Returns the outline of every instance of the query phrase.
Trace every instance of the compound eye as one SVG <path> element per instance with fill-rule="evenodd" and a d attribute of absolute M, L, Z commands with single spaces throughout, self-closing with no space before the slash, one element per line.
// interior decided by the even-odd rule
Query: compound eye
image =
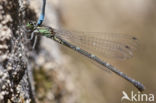
<path fill-rule="evenodd" d="M 29 21 L 30 26 L 31 25 L 34 25 L 33 22 Z"/>
<path fill-rule="evenodd" d="M 37 24 L 35 22 L 31 21 L 29 21 L 29 25 L 35 26 Z"/>
<path fill-rule="evenodd" d="M 31 22 L 28 23 L 31 25 L 33 25 L 33 23 Z"/>

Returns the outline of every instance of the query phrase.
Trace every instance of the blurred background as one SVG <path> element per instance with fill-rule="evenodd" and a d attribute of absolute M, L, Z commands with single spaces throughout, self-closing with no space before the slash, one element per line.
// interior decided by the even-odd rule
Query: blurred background
<path fill-rule="evenodd" d="M 144 84 L 146 88 L 143 93 L 150 94 L 148 93 L 156 94 L 156 57 L 155 52 L 156 54 L 156 11 L 156 0 L 47 0 L 46 13 L 46 18 L 44 24 L 48 26 L 52 26 L 56 28 L 63 28 L 68 30 L 72 30 L 92 32 L 122 33 L 129 34 L 136 36 L 139 40 L 139 44 L 135 52 L 133 57 L 127 60 L 119 60 L 107 58 L 105 60 L 129 76 L 139 81 Z M 101 70 L 89 60 L 79 54 L 72 51 L 67 48 L 57 44 L 44 38 L 42 40 L 43 47 L 47 46 L 53 56 L 55 60 L 61 67 L 57 68 L 64 68 L 62 73 L 68 74 L 62 78 L 70 80 L 67 82 L 68 88 L 76 96 L 72 97 L 73 101 L 67 103 L 121 103 L 121 97 L 123 96 L 122 91 L 125 91 L 129 96 L 132 90 L 133 92 L 138 93 L 137 89 L 131 84 L 117 75 L 113 73 L 109 73 Z M 39 16 L 42 0 L 32 0 L 30 2 L 33 8 L 37 11 Z M 125 100 L 124 103 L 130 103 Z M 67 102 L 58 102 L 61 103 L 65 103 Z"/>

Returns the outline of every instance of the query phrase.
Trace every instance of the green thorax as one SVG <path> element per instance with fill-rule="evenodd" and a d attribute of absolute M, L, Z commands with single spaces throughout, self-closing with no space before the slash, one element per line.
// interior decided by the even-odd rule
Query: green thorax
<path fill-rule="evenodd" d="M 45 27 L 37 27 L 36 29 L 39 33 L 40 34 L 47 37 L 51 37 L 52 33 L 50 29 L 51 28 Z"/>

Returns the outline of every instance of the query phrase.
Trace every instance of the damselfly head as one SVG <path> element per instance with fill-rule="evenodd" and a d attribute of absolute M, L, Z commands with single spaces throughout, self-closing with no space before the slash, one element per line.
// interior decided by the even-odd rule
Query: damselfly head
<path fill-rule="evenodd" d="M 35 30 L 36 27 L 36 23 L 31 21 L 26 24 L 26 29 L 29 31 L 31 31 Z"/>

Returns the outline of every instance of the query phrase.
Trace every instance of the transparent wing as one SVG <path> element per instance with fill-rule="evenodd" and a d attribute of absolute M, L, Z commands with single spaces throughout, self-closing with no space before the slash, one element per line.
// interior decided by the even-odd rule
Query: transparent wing
<path fill-rule="evenodd" d="M 115 58 L 120 59 L 126 59 L 131 57 L 132 55 L 133 57 L 133 52 L 136 48 L 137 44 L 137 38 L 134 37 L 130 35 L 122 34 L 108 33 L 90 32 L 82 32 L 70 31 L 58 30 L 54 29 L 55 34 L 65 40 L 72 44 L 77 46 L 84 50 L 93 54 L 97 56 L 102 58 L 107 57 Z"/>

